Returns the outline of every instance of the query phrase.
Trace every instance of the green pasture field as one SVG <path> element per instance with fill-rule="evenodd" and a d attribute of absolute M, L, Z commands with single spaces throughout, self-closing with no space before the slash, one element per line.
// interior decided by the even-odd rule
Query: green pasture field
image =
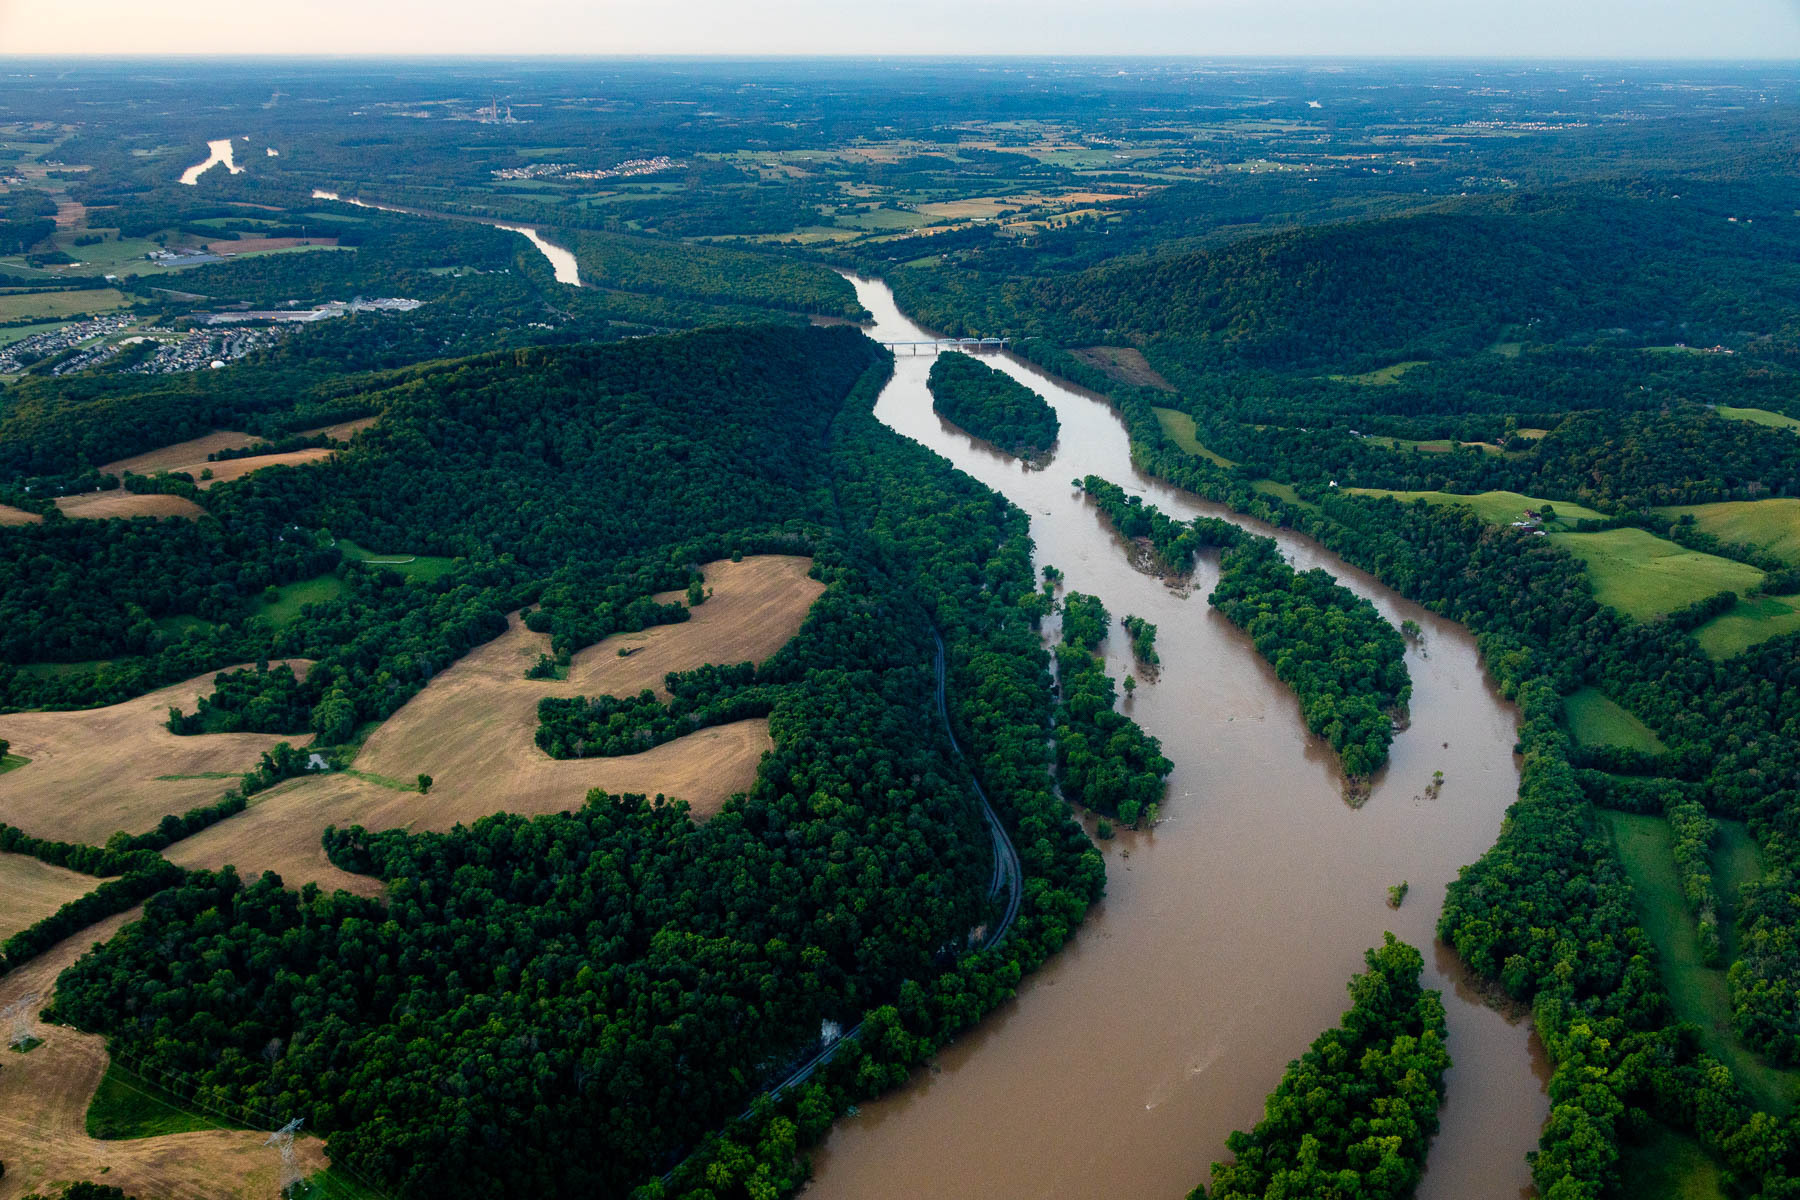
<path fill-rule="evenodd" d="M 1352 375 L 1336 374 L 1328 376 L 1332 381 L 1372 386 L 1381 386 L 1394 384 L 1405 373 L 1417 367 L 1427 365 L 1427 360 L 1412 360 L 1399 362 L 1359 374 Z"/>
<path fill-rule="evenodd" d="M 1390 496 L 1404 503 L 1420 498 L 1433 505 L 1462 505 L 1471 508 L 1481 520 L 1493 525 L 1505 525 L 1523 519 L 1526 509 L 1541 511 L 1545 505 L 1552 505 L 1558 517 L 1545 528 L 1553 530 L 1565 527 L 1580 519 L 1604 519 L 1605 514 L 1572 502 L 1544 499 L 1510 491 L 1490 491 L 1472 495 L 1463 495 L 1439 491 L 1399 491 L 1363 488 L 1346 489 L 1352 494 Z"/>
<path fill-rule="evenodd" d="M 1697 629 L 1694 635 L 1703 650 L 1712 658 L 1722 660 L 1733 657 L 1751 647 L 1779 636 L 1800 630 L 1800 596 L 1761 596 L 1741 598 L 1733 608 Z"/>
<path fill-rule="evenodd" d="M 1397 447 L 1402 451 L 1414 451 L 1427 454 L 1449 454 L 1461 447 L 1466 447 L 1485 454 L 1504 454 L 1503 448 L 1486 442 L 1461 442 L 1450 439 L 1427 439 L 1423 440 L 1379 437 L 1372 437 L 1367 440 L 1374 444 L 1385 447 Z"/>
<path fill-rule="evenodd" d="M 368 550 L 346 539 L 339 538 L 336 544 L 347 559 L 385 568 L 407 576 L 430 581 L 440 578 L 450 570 L 455 560 L 449 557 L 411 555 L 403 553 L 381 553 Z"/>
<path fill-rule="evenodd" d="M 110 1063 L 89 1105 L 85 1120 L 87 1135 L 100 1140 L 124 1140 L 201 1131 L 220 1127 L 247 1128 L 223 1119 L 191 1110 L 179 1097 L 114 1061 Z"/>
<path fill-rule="evenodd" d="M 257 612 L 277 626 L 284 626 L 298 618 L 304 605 L 325 602 L 340 597 L 347 590 L 344 582 L 333 575 L 324 575 L 311 579 L 298 581 L 278 587 L 279 598 L 273 602 L 260 605 Z"/>
<path fill-rule="evenodd" d="M 1728 961 L 1737 957 L 1737 939 L 1736 920 L 1742 888 L 1761 879 L 1765 869 L 1760 849 L 1744 821 L 1717 820 L 1719 832 L 1714 845 L 1712 857 L 1715 889 L 1720 899 L 1722 910 L 1720 914 L 1721 930 Z"/>
<path fill-rule="evenodd" d="M 1620 1166 L 1619 1196 L 1659 1200 L 1728 1200 L 1719 1166 L 1708 1156 L 1692 1136 L 1657 1123 L 1644 1142 L 1623 1144 Z"/>
<path fill-rule="evenodd" d="M 1761 547 L 1792 565 L 1800 565 L 1800 498 L 1771 498 L 1751 501 L 1732 501 L 1695 505 L 1670 507 L 1657 510 L 1661 514 L 1672 517 L 1692 515 L 1697 528 L 1729 543 L 1741 543 Z"/>
<path fill-rule="evenodd" d="M 125 306 L 128 302 L 125 296 L 116 289 L 64 291 L 0 295 L 0 321 L 12 321 L 38 317 L 54 318 L 106 312 Z"/>
<path fill-rule="evenodd" d="M 0 347 L 2 347 L 35 335 L 49 332 L 62 327 L 70 322 L 50 322 L 39 324 L 27 325 L 8 328 L 0 328 Z"/>
<path fill-rule="evenodd" d="M 1590 746 L 1612 746 L 1655 754 L 1661 754 L 1666 748 L 1652 731 L 1640 720 L 1597 689 L 1585 687 L 1564 698 L 1565 717 L 1576 740 Z"/>
<path fill-rule="evenodd" d="M 1765 573 L 1753 567 L 1714 555 L 1692 551 L 1640 529 L 1622 528 L 1593 533 L 1552 532 L 1550 540 L 1583 561 L 1597 599 L 1636 619 L 1645 620 L 1669 613 L 1728 589 L 1745 594 L 1761 583 Z"/>
<path fill-rule="evenodd" d="M 924 219 L 920 214 L 910 211 L 877 208 L 871 211 L 843 212 L 836 214 L 835 220 L 841 226 L 867 232 L 881 232 L 916 228 L 924 223 Z"/>
<path fill-rule="evenodd" d="M 1601 814 L 1608 823 L 1633 886 L 1634 901 L 1644 929 L 1657 948 L 1662 978 L 1676 1018 L 1699 1027 L 1701 1047 L 1726 1064 L 1757 1106 L 1780 1115 L 1791 1107 L 1800 1073 L 1780 1068 L 1743 1046 L 1733 1034 L 1726 971 L 1703 966 L 1696 927 L 1683 898 L 1673 855 L 1669 827 L 1663 817 L 1606 811 Z"/>
<path fill-rule="evenodd" d="M 1236 463 L 1207 448 L 1197 441 L 1195 422 L 1189 414 L 1174 409 L 1155 407 L 1154 411 L 1164 433 L 1186 452 L 1206 459 L 1222 467 L 1235 467 Z"/>
<path fill-rule="evenodd" d="M 1713 410 L 1720 416 L 1730 419 L 1746 421 L 1771 427 L 1800 431 L 1800 420 L 1786 415 L 1762 409 L 1719 406 Z"/>

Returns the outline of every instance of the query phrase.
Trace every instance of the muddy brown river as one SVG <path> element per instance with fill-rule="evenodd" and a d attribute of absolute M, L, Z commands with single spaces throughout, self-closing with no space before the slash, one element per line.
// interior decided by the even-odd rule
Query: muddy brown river
<path fill-rule="evenodd" d="M 934 415 L 925 381 L 933 356 L 902 350 L 875 414 L 1012 500 L 1030 515 L 1038 562 L 1062 569 L 1066 587 L 1099 595 L 1116 619 L 1104 652 L 1115 679 L 1135 670 L 1118 617 L 1133 613 L 1156 623 L 1163 668 L 1125 704 L 1174 763 L 1160 825 L 1105 842 L 1108 894 L 1068 947 L 1026 982 L 1019 995 L 888 1097 L 839 1122 L 817 1154 L 807 1199 L 1179 1197 L 1206 1180 L 1230 1130 L 1252 1126 L 1286 1065 L 1347 1007 L 1345 984 L 1386 929 L 1421 947 L 1429 985 L 1444 991 L 1454 1068 L 1420 1196 L 1430 1200 L 1515 1200 L 1531 1193 L 1526 1159 L 1548 1110 L 1545 1063 L 1527 1020 L 1511 1020 L 1484 1004 L 1432 933 L 1449 879 L 1492 845 L 1517 788 L 1515 711 L 1491 688 L 1468 632 L 1406 601 L 1302 537 L 1259 525 L 1136 472 L 1123 425 L 1107 405 L 1005 355 L 985 359 L 1045 396 L 1061 419 L 1061 438 L 1046 469 L 1030 470 Z M 1129 488 L 1174 516 L 1218 515 L 1275 537 L 1296 567 L 1324 566 L 1397 624 L 1408 617 L 1424 627 L 1423 643 L 1409 650 L 1413 716 L 1362 808 L 1347 807 L 1334 755 L 1304 728 L 1297 701 L 1240 633 L 1205 602 L 1217 576 L 1216 558 L 1203 562 L 1185 592 L 1133 569 L 1121 543 L 1070 481 L 1092 472 Z M 877 318 L 870 335 L 889 341 L 932 337 L 901 315 L 885 285 L 857 279 L 858 298 Z M 1387 887 L 1406 880 L 1411 892 L 1398 912 L 1386 906 Z M 1424 794 L 1436 770 L 1446 778 L 1437 799 Z"/>

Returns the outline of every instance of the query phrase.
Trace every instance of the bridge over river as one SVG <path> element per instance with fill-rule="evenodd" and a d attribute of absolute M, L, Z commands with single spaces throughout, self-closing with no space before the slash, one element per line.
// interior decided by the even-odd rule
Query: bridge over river
<path fill-rule="evenodd" d="M 917 340 L 880 340 L 880 344 L 892 350 L 904 347 L 915 354 L 922 350 L 936 353 L 948 350 L 968 352 L 999 351 L 1009 344 L 1012 339 L 1003 337 L 948 337 L 944 338 Z"/>

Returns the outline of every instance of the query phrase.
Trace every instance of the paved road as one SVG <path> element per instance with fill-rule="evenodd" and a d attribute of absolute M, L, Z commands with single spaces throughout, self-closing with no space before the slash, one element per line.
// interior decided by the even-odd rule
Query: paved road
<path fill-rule="evenodd" d="M 994 852 L 994 866 L 989 889 L 989 898 L 998 898 L 1004 889 L 1007 898 L 1001 917 L 987 934 L 983 948 L 994 948 L 1001 944 L 1017 916 L 1022 900 L 1022 867 L 1015 847 L 978 781 L 972 780 L 989 831 Z M 863 1028 L 861 1022 L 765 1093 L 773 1101 L 788 1090 L 804 1082 L 821 1066 L 828 1062 L 845 1042 L 858 1038 Z M 941 636 L 933 629 L 935 647 L 934 664 L 937 706 L 946 733 L 959 759 L 963 755 L 949 719 L 946 695 L 946 649 Z"/>

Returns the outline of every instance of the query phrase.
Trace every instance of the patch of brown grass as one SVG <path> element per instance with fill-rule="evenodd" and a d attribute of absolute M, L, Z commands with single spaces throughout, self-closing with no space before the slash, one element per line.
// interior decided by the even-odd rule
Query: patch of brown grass
<path fill-rule="evenodd" d="M 60 1027 L 39 1025 L 35 1032 L 44 1043 L 25 1055 L 7 1051 L 0 1072 L 0 1157 L 7 1169 L 0 1181 L 0 1200 L 10 1200 L 64 1181 L 83 1179 L 105 1182 L 146 1200 L 227 1200 L 274 1195 L 278 1182 L 277 1160 L 263 1132 L 217 1130 L 121 1141 L 99 1141 L 86 1136 L 86 1110 L 109 1062 L 103 1038 Z M 65 940 L 0 980 L 0 1008 L 30 993 L 47 1003 L 58 975 L 97 942 L 102 942 L 142 914 L 140 908 L 109 918 Z M 322 1143 L 315 1138 L 295 1141 L 303 1172 L 310 1174 L 326 1166 Z"/>
<path fill-rule="evenodd" d="M 98 886 L 100 881 L 92 877 L 43 863 L 25 854 L 0 853 L 0 942 L 55 913 L 63 905 L 84 895 Z"/>
<path fill-rule="evenodd" d="M 160 472 L 185 473 L 193 477 L 202 491 L 222 481 L 238 478 L 268 466 L 305 464 L 329 457 L 331 449 L 317 448 L 212 462 L 207 456 L 220 451 L 242 449 L 260 440 L 253 435 L 231 431 L 220 431 L 208 435 L 103 465 L 100 470 L 105 473 L 122 476 L 125 472 L 142 475 L 152 475 Z M 349 436 L 335 431 L 343 430 L 351 432 L 374 422 L 372 417 L 304 431 L 309 434 L 328 433 L 335 437 Z M 198 515 L 185 512 L 148 515 Z M 69 512 L 70 516 L 98 514 L 84 512 Z M 212 471 L 212 478 L 202 479 L 202 473 Z M 72 496 L 71 501 L 87 499 Z"/>
<path fill-rule="evenodd" d="M 523 673 L 550 647 L 547 635 L 531 633 L 514 613 L 504 634 L 468 654 L 439 676 L 369 737 L 355 764 L 358 771 L 411 785 L 420 772 L 434 776 L 434 788 L 426 795 L 341 774 L 291 781 L 256 798 L 248 810 L 168 849 L 168 858 L 189 867 L 236 865 L 246 876 L 275 869 L 291 887 L 310 881 L 370 895 L 374 882 L 336 870 L 326 861 L 318 841 L 326 825 L 442 830 L 501 811 L 528 814 L 566 811 L 581 805 L 589 789 L 679 797 L 702 819 L 752 784 L 762 755 L 773 747 L 765 720 L 748 720 L 708 729 L 632 756 L 553 761 L 535 745 L 537 700 L 545 696 L 633 694 L 647 687 L 659 690 L 666 673 L 710 663 L 762 662 L 794 636 L 824 586 L 806 576 L 811 560 L 788 556 L 758 556 L 739 563 L 715 562 L 703 568 L 713 594 L 685 623 L 611 637 L 575 656 L 567 680 L 527 680 Z"/>
<path fill-rule="evenodd" d="M 54 503 L 67 517 L 81 519 L 100 519 L 145 517 L 198 519 L 206 511 L 185 497 L 160 494 L 136 494 L 122 490 L 99 492 L 57 498 Z"/>
<path fill-rule="evenodd" d="M 211 693 L 215 671 L 116 705 L 83 711 L 0 713 L 0 737 L 10 741 L 14 752 L 32 759 L 28 764 L 0 775 L 0 816 L 34 836 L 98 844 L 120 829 L 137 834 L 153 827 L 163 816 L 214 801 L 235 784 L 234 778 L 157 778 L 222 773 L 239 774 L 255 766 L 262 752 L 283 741 L 299 744 L 308 737 L 244 733 L 176 736 L 163 725 L 170 705 L 191 711 L 200 695 Z M 286 660 L 298 670 L 310 666 L 308 660 Z"/>
<path fill-rule="evenodd" d="M 187 472 L 194 478 L 199 489 L 206 490 L 219 483 L 238 478 L 267 467 L 279 465 L 299 465 L 319 461 L 331 456 L 336 451 L 326 448 L 308 448 L 295 451 L 213 462 L 201 462 L 173 469 Z M 208 469 L 212 470 L 212 478 L 202 480 L 201 473 Z"/>
<path fill-rule="evenodd" d="M 374 425 L 379 418 L 375 416 L 370 416 L 299 431 L 300 436 L 314 436 L 323 435 L 338 441 L 348 441 L 356 432 Z"/>
<path fill-rule="evenodd" d="M 39 514 L 11 506 L 0 504 L 0 527 L 17 526 L 40 523 L 44 518 Z"/>
<path fill-rule="evenodd" d="M 224 450 L 242 449 L 256 443 L 259 439 L 252 434 L 225 430 L 104 464 L 99 469 L 101 473 L 121 476 L 127 472 L 140 475 L 149 475 L 183 468 L 183 464 L 206 461 L 209 454 Z"/>
<path fill-rule="evenodd" d="M 298 238 L 294 237 L 265 237 L 232 239 L 209 242 L 204 247 L 213 254 L 231 255 L 294 248 L 301 246 L 319 246 L 334 247 L 338 245 L 338 239 L 333 237 Z"/>
<path fill-rule="evenodd" d="M 1174 391 L 1173 386 L 1150 365 L 1140 349 L 1133 347 L 1109 346 L 1093 346 L 1072 350 L 1071 354 L 1081 361 L 1096 368 L 1111 377 L 1131 385 L 1155 388 L 1166 391 Z"/>

